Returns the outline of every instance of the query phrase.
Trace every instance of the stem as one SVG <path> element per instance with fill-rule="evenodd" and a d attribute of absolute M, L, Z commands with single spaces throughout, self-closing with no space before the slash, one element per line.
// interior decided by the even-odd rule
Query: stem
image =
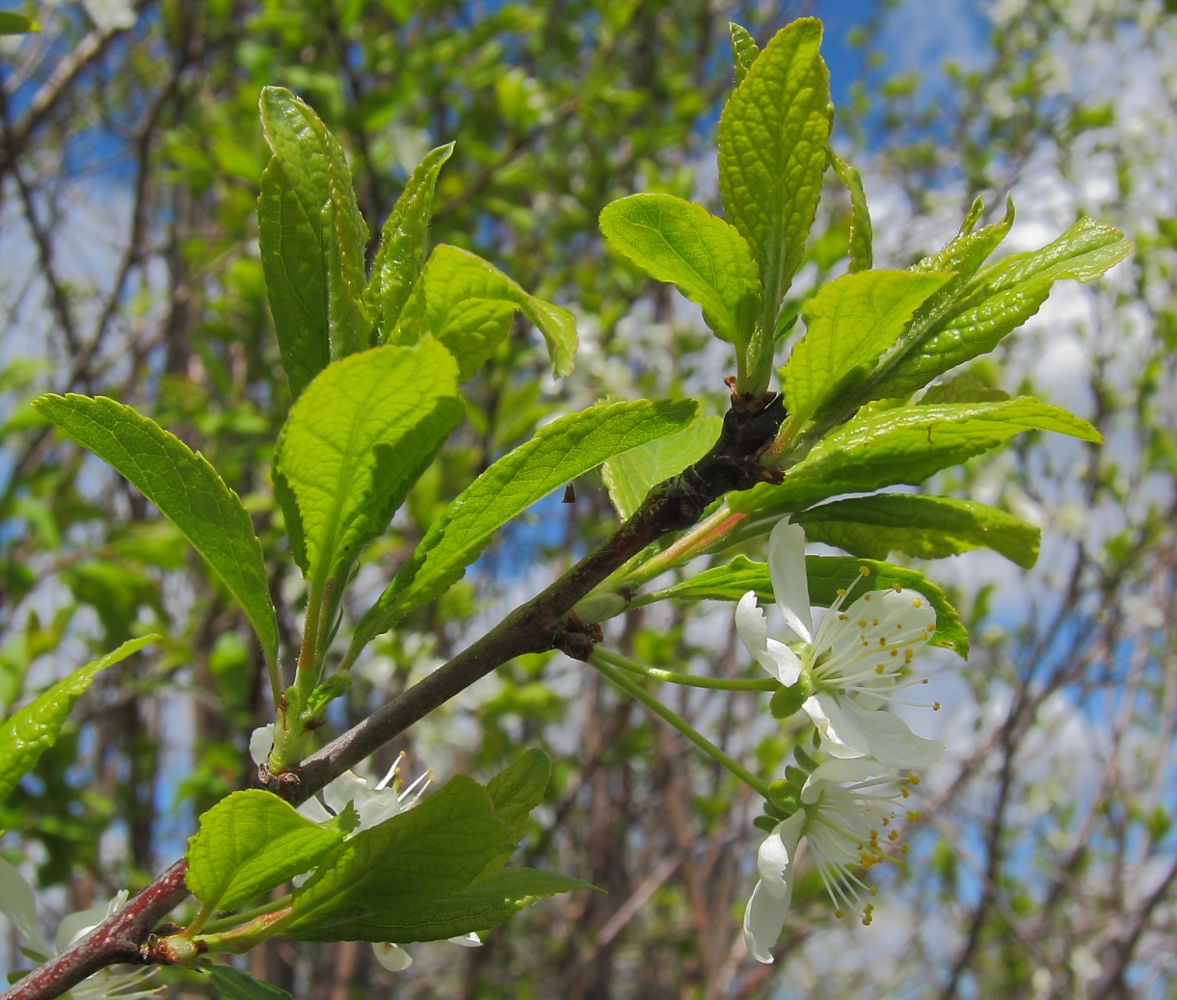
<path fill-rule="evenodd" d="M 767 800 L 769 796 L 769 783 L 755 776 L 731 757 L 696 731 L 677 715 L 607 662 L 601 650 L 595 650 L 587 661 L 612 683 L 643 703 L 648 708 L 755 791 Z"/>
<path fill-rule="evenodd" d="M 250 922 L 258 917 L 266 915 L 289 905 L 290 896 L 286 895 L 281 898 L 234 915 L 220 918 L 209 922 L 205 928 L 205 934 L 215 934 Z M 190 934 L 194 933 L 191 925 L 185 930 Z"/>
<path fill-rule="evenodd" d="M 747 518 L 747 514 L 731 512 L 725 503 L 674 543 L 636 568 L 622 580 L 618 586 L 634 588 L 639 587 L 664 572 L 682 564 L 731 533 Z"/>
<path fill-rule="evenodd" d="M 742 679 L 731 679 L 704 677 L 674 672 L 642 664 L 614 651 L 597 648 L 593 653 L 612 666 L 656 680 L 692 687 L 717 690 L 740 691 L 755 691 L 774 692 L 779 686 L 779 682 L 770 678 Z"/>

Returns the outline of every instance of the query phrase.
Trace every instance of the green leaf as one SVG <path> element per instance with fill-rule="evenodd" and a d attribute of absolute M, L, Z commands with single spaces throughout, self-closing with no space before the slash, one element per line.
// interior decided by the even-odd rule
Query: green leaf
<path fill-rule="evenodd" d="M 207 973 L 214 988 L 222 1000 L 293 1000 L 292 995 L 281 989 L 270 984 L 258 980 L 229 966 L 218 965 L 205 967 L 201 970 Z"/>
<path fill-rule="evenodd" d="M 653 440 L 606 460 L 602 468 L 602 475 L 615 508 L 622 519 L 627 520 L 639 507 L 652 487 L 681 472 L 704 456 L 717 441 L 722 425 L 722 418 L 715 416 L 701 416 L 696 418 L 683 429 Z"/>
<path fill-rule="evenodd" d="M 954 465 L 997 447 L 1016 434 L 1029 430 L 1048 430 L 1096 443 L 1102 440 L 1096 430 L 1078 417 L 1029 397 L 989 403 L 920 405 L 887 410 L 848 422 L 817 444 L 804 460 L 788 471 L 781 486 L 762 485 L 728 498 L 733 511 L 756 512 L 759 517 L 791 513 L 824 498 L 843 493 L 869 492 L 893 484 L 917 485 L 938 470 Z"/>
<path fill-rule="evenodd" d="M 813 508 L 793 516 L 792 521 L 802 525 L 809 540 L 837 546 L 856 556 L 884 561 L 893 550 L 924 559 L 942 558 L 982 547 L 989 548 L 1026 569 L 1032 568 L 1037 559 L 1040 537 L 1039 529 L 1009 514 L 977 502 L 939 497 L 886 494 L 838 501 Z"/>
<path fill-rule="evenodd" d="M 530 903 L 564 892 L 596 889 L 590 884 L 552 872 L 525 868 L 501 868 L 443 899 L 397 909 L 389 906 L 381 915 L 378 927 L 386 936 L 380 939 L 400 943 L 438 940 L 488 930 L 503 923 Z"/>
<path fill-rule="evenodd" d="M 413 808 L 345 841 L 291 897 L 292 914 L 279 933 L 295 940 L 357 940 L 401 942 L 449 937 L 484 927 L 472 925 L 434 935 L 403 936 L 403 922 L 407 915 L 427 911 L 468 887 L 495 857 L 507 856 L 514 844 L 510 828 L 495 817 L 490 797 L 480 784 L 460 775 Z"/>
<path fill-rule="evenodd" d="M 600 229 L 612 248 L 638 265 L 655 279 L 673 283 L 683 295 L 702 308 L 705 322 L 720 338 L 736 346 L 739 357 L 743 357 L 752 333 L 760 303 L 760 284 L 756 266 L 747 244 L 736 229 L 699 206 L 667 194 L 637 194 L 615 201 L 601 210 Z"/>
<path fill-rule="evenodd" d="M 1055 281 L 1066 279 L 1091 282 L 1130 253 L 1133 247 L 1118 229 L 1084 217 L 1054 242 L 1036 251 L 1013 255 L 986 268 L 956 294 L 951 305 L 927 329 L 919 347 L 896 364 L 873 394 L 882 398 L 906 395 L 946 371 L 993 349 L 1003 337 L 1034 315 L 1049 295 Z"/>
<path fill-rule="evenodd" d="M 950 648 L 966 659 L 969 651 L 968 636 L 956 612 L 940 588 L 916 571 L 873 560 L 807 555 L 806 562 L 811 604 L 828 608 L 837 597 L 837 590 L 855 587 L 852 596 L 870 590 L 885 590 L 897 585 L 920 592 L 937 612 L 937 629 L 929 642 Z M 681 583 L 635 601 L 633 606 L 671 598 L 684 601 L 710 600 L 736 602 L 748 591 L 754 591 L 762 603 L 771 604 L 775 599 L 767 564 L 738 555 L 728 564 L 708 569 Z M 859 569 L 864 566 L 871 572 L 865 578 Z"/>
<path fill-rule="evenodd" d="M 835 172 L 849 193 L 851 204 L 850 228 L 848 253 L 849 257 L 849 272 L 853 274 L 862 271 L 870 270 L 873 264 L 873 230 L 860 173 L 855 168 L 835 154 L 832 150 L 828 150 L 828 155 Z"/>
<path fill-rule="evenodd" d="M 719 187 L 726 216 L 748 243 L 759 266 L 762 290 L 761 321 L 747 367 L 758 382 L 743 388 L 758 393 L 767 385 L 772 345 L 781 303 L 804 256 L 806 239 L 816 214 L 832 119 L 827 70 L 819 54 L 822 29 L 819 21 L 803 17 L 779 31 L 749 69 L 722 112 L 718 131 L 719 153 Z"/>
<path fill-rule="evenodd" d="M 642 400 L 599 406 L 565 416 L 542 428 L 531 440 L 499 459 L 462 493 L 430 527 L 415 552 L 356 628 L 351 649 L 358 650 L 374 637 L 394 626 L 409 610 L 440 595 L 463 575 L 466 567 L 481 553 L 501 526 L 552 491 L 601 464 L 604 460 L 683 427 L 691 420 L 696 407 L 692 401 L 656 402 Z"/>
<path fill-rule="evenodd" d="M 266 283 L 283 362 L 292 391 L 296 398 L 325 365 L 368 347 L 372 323 L 364 303 L 367 229 L 357 207 L 350 173 L 341 148 L 316 114 L 303 102 L 281 87 L 264 87 L 259 103 L 264 133 L 273 155 L 263 176 L 258 206 L 259 240 Z"/>
<path fill-rule="evenodd" d="M 39 32 L 41 29 L 38 23 L 34 20 L 18 13 L 7 11 L 0 11 L 0 35 L 8 35 L 23 34 L 33 32 Z"/>
<path fill-rule="evenodd" d="M 467 251 L 444 244 L 434 248 L 388 342 L 410 344 L 431 333 L 457 357 L 462 381 L 469 379 L 492 354 L 507 332 L 516 309 L 538 328 L 546 341 L 555 375 L 569 375 L 574 365 L 577 340 L 573 315 L 561 307 L 528 294 L 523 288 L 487 261 Z"/>
<path fill-rule="evenodd" d="M 415 347 L 382 346 L 351 356 L 324 369 L 293 406 L 277 446 L 274 464 L 275 489 L 284 507 L 294 555 L 308 577 L 321 583 L 338 575 L 352 564 L 362 546 L 384 530 L 411 486 L 432 461 L 445 438 L 461 419 L 463 410 L 457 387 L 457 368 L 450 353 L 430 339 Z"/>
<path fill-rule="evenodd" d="M 176 526 L 217 574 L 244 611 L 259 638 L 269 663 L 277 663 L 278 633 L 260 541 L 255 537 L 252 521 L 235 492 L 230 489 L 200 453 L 194 453 L 183 442 L 131 408 L 104 397 L 92 398 L 71 394 L 66 396 L 46 395 L 33 401 L 33 407 L 128 480 Z"/>
<path fill-rule="evenodd" d="M 272 793 L 257 788 L 234 792 L 200 816 L 198 832 L 188 840 L 186 886 L 204 905 L 205 910 L 229 910 L 315 867 L 342 842 L 342 836 L 299 815 L 292 806 Z"/>
<path fill-rule="evenodd" d="M 1012 397 L 1004 390 L 986 385 L 967 373 L 962 373 L 947 381 L 930 386 L 917 401 L 917 405 L 929 405 L 945 403 L 962 403 L 1004 401 Z"/>
<path fill-rule="evenodd" d="M 454 144 L 450 143 L 432 150 L 415 169 L 392 210 L 384 227 L 380 247 L 373 264 L 371 280 L 367 292 L 370 311 L 376 318 L 376 343 L 384 343 L 396 326 L 403 308 L 422 270 L 428 243 L 428 231 L 437 177 L 442 167 L 452 154 Z"/>
<path fill-rule="evenodd" d="M 517 760 L 488 783 L 486 790 L 491 799 L 496 817 L 509 826 L 516 841 L 522 839 L 530 812 L 541 802 L 551 777 L 551 765 L 547 755 L 537 748 L 530 748 Z"/>
<path fill-rule="evenodd" d="M 859 393 L 886 350 L 893 347 L 917 308 L 954 276 L 942 272 L 916 273 L 901 271 L 873 270 L 844 276 L 823 286 L 801 309 L 807 331 L 794 346 L 780 373 L 784 388 L 786 408 L 795 422 L 803 421 L 829 407 L 834 407 Z"/>
<path fill-rule="evenodd" d="M 24 775 L 35 766 L 43 752 L 54 745 L 62 727 L 78 698 L 90 685 L 96 675 L 104 669 L 121 661 L 159 638 L 153 634 L 127 641 L 115 650 L 74 671 L 7 719 L 0 728 L 0 803 L 4 800 Z"/>
<path fill-rule="evenodd" d="M 733 60 L 735 85 L 738 87 L 743 81 L 748 71 L 759 55 L 760 51 L 751 34 L 739 24 L 731 21 L 729 28 Z"/>

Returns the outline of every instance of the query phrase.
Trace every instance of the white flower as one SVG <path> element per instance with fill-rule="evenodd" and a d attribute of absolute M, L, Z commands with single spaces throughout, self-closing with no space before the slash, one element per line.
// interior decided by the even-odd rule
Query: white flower
<path fill-rule="evenodd" d="M 848 593 L 841 593 L 815 629 L 812 621 L 804 555 L 804 529 L 783 519 L 772 529 L 768 549 L 770 575 L 777 604 L 788 627 L 801 640 L 794 648 L 768 637 L 766 618 L 751 590 L 741 598 L 734 613 L 737 630 L 749 653 L 787 688 L 800 684 L 800 691 L 808 694 L 801 706 L 820 730 L 824 747 L 833 756 L 845 758 L 871 757 L 885 765 L 901 768 L 924 766 L 938 759 L 943 753 L 943 744 L 916 736 L 901 719 L 884 709 L 888 702 L 899 703 L 897 693 L 917 682 L 909 677 L 913 646 L 924 644 L 936 629 L 936 614 L 918 592 L 901 588 L 868 592 L 842 611 Z"/>
<path fill-rule="evenodd" d="M 130 894 L 123 889 L 109 902 L 66 916 L 59 925 L 53 946 L 49 944 L 36 928 L 36 903 L 33 889 L 14 866 L 0 858 L 0 910 L 22 934 L 28 952 L 43 961 L 62 951 L 91 932 L 96 926 L 121 909 Z M 70 996 L 78 1000 L 139 1000 L 157 995 L 160 987 L 151 987 L 155 969 L 105 968 L 71 989 Z"/>
<path fill-rule="evenodd" d="M 757 867 L 760 878 L 749 901 L 744 918 L 744 936 L 749 953 L 761 963 L 773 962 L 771 951 L 780 936 L 790 905 L 800 844 L 804 840 L 817 865 L 823 883 L 834 904 L 836 918 L 855 912 L 866 926 L 872 923 L 874 888 L 867 886 L 853 870 L 859 867 L 868 868 L 887 860 L 899 860 L 907 853 L 907 845 L 898 843 L 900 834 L 893 822 L 903 810 L 899 803 L 910 795 L 907 785 L 919 782 L 913 775 L 902 779 L 871 776 L 881 768 L 878 762 L 865 758 L 850 760 L 830 758 L 818 766 L 802 788 L 800 810 L 779 824 L 758 849 Z M 921 818 L 917 811 L 906 811 L 908 823 Z"/>

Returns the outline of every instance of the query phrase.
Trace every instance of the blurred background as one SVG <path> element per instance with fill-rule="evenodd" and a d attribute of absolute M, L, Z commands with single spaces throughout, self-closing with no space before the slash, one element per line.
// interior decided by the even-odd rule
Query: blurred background
<path fill-rule="evenodd" d="M 412 167 L 431 146 L 458 142 L 439 184 L 432 237 L 486 255 L 530 290 L 575 310 L 583 343 L 576 373 L 558 384 L 524 323 L 467 389 L 468 418 L 360 572 L 352 610 L 362 612 L 447 502 L 494 459 L 555 415 L 613 396 L 694 396 L 721 413 L 730 360 L 686 301 L 604 252 L 595 219 L 606 202 L 641 189 L 673 192 L 719 211 L 713 134 L 732 81 L 727 22 L 742 22 L 762 43 L 796 15 L 823 17 L 836 113 L 834 146 L 862 172 L 875 226 L 875 267 L 904 267 L 948 241 L 978 194 L 991 222 L 1012 193 L 1019 217 L 1001 253 L 1041 247 L 1085 212 L 1125 229 L 1137 252 L 1096 284 L 1062 286 L 1024 330 L 969 370 L 979 379 L 1071 408 L 1102 430 L 1105 448 L 1026 435 L 1014 449 L 937 478 L 934 491 L 998 504 L 1043 528 L 1041 560 L 1031 573 L 979 551 L 925 567 L 952 594 L 974 637 L 967 665 L 940 651 L 925 658 L 942 712 L 915 716 L 916 729 L 949 747 L 923 781 L 924 811 L 906 866 L 882 872 L 874 926 L 839 923 L 817 876 L 803 878 L 773 967 L 746 958 L 739 923 L 755 878 L 755 797 L 582 665 L 554 654 L 513 661 L 383 751 L 376 772 L 405 750 L 404 774 L 491 776 L 527 744 L 553 755 L 555 777 L 520 854 L 608 890 L 544 901 L 489 935 L 479 950 L 418 944 L 409 971 L 386 973 L 366 945 L 267 945 L 244 958 L 248 970 L 309 1000 L 372 996 L 491 998 L 1080 998 L 1177 997 L 1177 794 L 1173 730 L 1177 697 L 1177 4 L 1169 0 L 939 0 L 735 3 L 724 0 L 133 0 L 57 1 L 9 8 L 36 15 L 43 32 L 0 44 L 0 716 L 67 670 L 146 630 L 169 637 L 101 677 L 55 748 L 0 808 L 1 852 L 37 877 L 46 930 L 62 915 L 142 884 L 181 854 L 199 812 L 252 778 L 245 741 L 271 714 L 260 654 L 242 615 L 178 535 L 129 485 L 50 431 L 26 403 L 42 391 L 106 394 L 135 405 L 202 451 L 247 503 L 265 545 L 286 643 L 298 637 L 301 581 L 288 562 L 268 481 L 269 450 L 290 402 L 269 318 L 255 229 L 258 180 L 268 158 L 256 111 L 262 85 L 284 84 L 312 104 L 345 146 L 369 228 L 378 230 Z M 446 595 L 374 645 L 331 726 L 345 727 L 449 657 L 607 533 L 615 520 L 599 478 L 585 477 L 576 504 L 542 501 Z M 649 663 L 734 676 L 750 671 L 726 605 L 640 609 L 610 624 L 609 643 Z M 667 690 L 672 706 L 732 754 L 778 775 L 792 739 L 748 696 Z M 849 202 L 831 183 L 793 295 L 844 270 Z M 207 993 L 195 974 L 167 973 L 174 995 Z M 27 967 L 3 922 L 0 966 Z"/>

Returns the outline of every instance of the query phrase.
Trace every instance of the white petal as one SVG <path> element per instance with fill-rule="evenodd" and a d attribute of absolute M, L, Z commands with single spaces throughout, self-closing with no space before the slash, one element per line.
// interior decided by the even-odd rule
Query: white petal
<path fill-rule="evenodd" d="M 385 968 L 391 971 L 402 971 L 410 966 L 413 961 L 412 956 L 398 945 L 391 943 L 378 942 L 373 944 L 373 948 L 377 961 Z"/>
<path fill-rule="evenodd" d="M 298 814 L 314 823 L 322 823 L 330 821 L 333 817 L 317 798 L 312 797 L 297 808 Z"/>
<path fill-rule="evenodd" d="M 364 818 L 356 799 L 362 798 L 367 789 L 367 783 L 353 772 L 349 770 L 340 775 L 327 784 L 323 790 L 323 800 L 332 811 L 337 814 L 345 809 L 349 802 L 356 802 L 356 810 L 361 813 L 361 822 Z"/>
<path fill-rule="evenodd" d="M 791 524 L 786 518 L 779 521 L 770 534 L 768 549 L 768 565 L 776 601 L 784 616 L 786 625 L 804 642 L 812 644 L 814 631 L 812 621 L 805 560 L 805 537 L 803 529 L 799 525 Z"/>
<path fill-rule="evenodd" d="M 467 933 L 469 934 L 448 938 L 450 942 L 460 947 L 473 948 L 482 946 L 481 940 L 476 932 Z"/>
<path fill-rule="evenodd" d="M 760 846 L 757 858 L 757 867 L 764 890 L 778 900 L 791 897 L 793 882 L 793 864 L 805 821 L 805 812 L 798 812 L 779 824 Z"/>
<path fill-rule="evenodd" d="M 831 756 L 841 758 L 855 758 L 869 755 L 869 741 L 843 710 L 843 702 L 825 692 L 808 698 L 801 707 L 810 717 L 821 734 L 823 747 Z"/>
<path fill-rule="evenodd" d="M 59 924 L 55 939 L 56 950 L 60 953 L 72 944 L 86 935 L 107 917 L 108 904 L 104 903 L 99 905 L 65 916 Z"/>
<path fill-rule="evenodd" d="M 252 730 L 249 743 L 249 751 L 254 764 L 259 766 L 266 762 L 273 747 L 274 739 L 273 740 L 274 726 L 272 722 L 271 724 Z"/>
<path fill-rule="evenodd" d="M 53 949 L 37 930 L 35 922 L 36 912 L 36 904 L 34 891 L 15 867 L 0 857 L 0 910 L 23 935 L 27 946 L 47 959 L 53 954 Z"/>
<path fill-rule="evenodd" d="M 402 806 L 394 789 L 387 789 L 379 792 L 367 790 L 355 798 L 354 804 L 360 817 L 359 830 L 366 830 L 378 825 L 402 812 Z"/>
<path fill-rule="evenodd" d="M 867 754 L 882 764 L 898 768 L 910 768 L 926 766 L 941 758 L 945 746 L 937 741 L 925 739 L 913 734 L 905 722 L 891 713 L 882 710 L 872 711 L 859 707 L 850 698 L 843 703 L 843 709 L 866 739 L 868 744 Z"/>
<path fill-rule="evenodd" d="M 812 773 L 806 783 L 807 787 L 820 781 L 826 781 L 839 784 L 853 783 L 880 776 L 892 770 L 871 757 L 867 756 L 850 759 L 840 759 L 831 756 L 822 761 Z"/>
<path fill-rule="evenodd" d="M 749 591 L 738 602 L 735 613 L 735 622 L 738 635 L 752 657 L 770 674 L 776 677 L 786 686 L 791 686 L 800 677 L 801 663 L 797 656 L 784 644 L 768 638 L 766 616 L 757 603 L 755 592 Z"/>
<path fill-rule="evenodd" d="M 760 881 L 754 889 L 745 912 L 743 928 L 745 942 L 749 953 L 758 961 L 765 964 L 772 964 L 774 960 L 770 950 L 776 945 L 783 929 L 792 897 L 778 899 L 764 890 L 764 883 Z"/>

